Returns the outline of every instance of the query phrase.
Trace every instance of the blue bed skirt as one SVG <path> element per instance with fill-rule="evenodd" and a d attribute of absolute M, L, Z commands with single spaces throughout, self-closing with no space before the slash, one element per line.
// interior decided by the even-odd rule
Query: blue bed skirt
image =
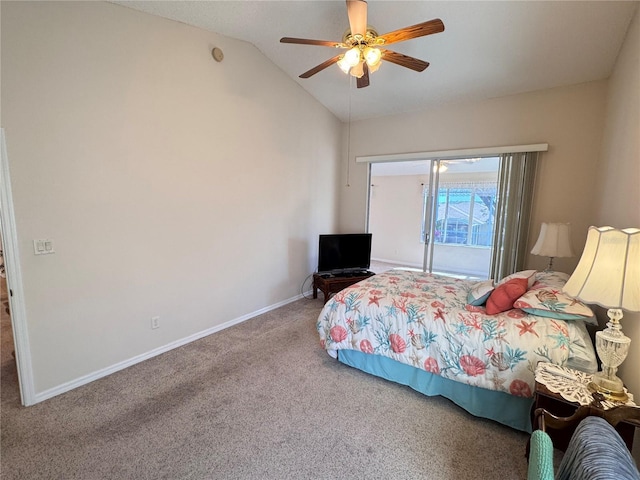
<path fill-rule="evenodd" d="M 531 432 L 530 412 L 534 399 L 513 396 L 505 393 L 467 385 L 427 372 L 379 355 L 366 354 L 356 350 L 338 350 L 338 358 L 340 362 L 368 373 L 409 387 L 428 396 L 443 396 L 466 410 L 473 415 L 493 420 L 518 430 Z"/>

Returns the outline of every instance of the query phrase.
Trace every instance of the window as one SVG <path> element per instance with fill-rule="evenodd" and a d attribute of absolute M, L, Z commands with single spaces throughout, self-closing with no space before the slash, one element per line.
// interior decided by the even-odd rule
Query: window
<path fill-rule="evenodd" d="M 437 217 L 435 225 L 434 239 L 435 243 L 480 246 L 491 246 L 492 243 L 497 191 L 496 182 L 485 183 L 479 182 L 475 183 L 460 184 L 442 183 L 439 188 L 437 198 Z M 425 190 L 424 200 L 426 206 L 427 194 Z"/>

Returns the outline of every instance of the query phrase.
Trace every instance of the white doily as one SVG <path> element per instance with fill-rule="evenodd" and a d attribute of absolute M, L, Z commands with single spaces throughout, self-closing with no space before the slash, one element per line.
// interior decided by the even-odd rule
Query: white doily
<path fill-rule="evenodd" d="M 592 393 L 588 390 L 588 385 L 592 378 L 591 374 L 545 362 L 539 362 L 535 371 L 535 381 L 546 386 L 551 392 L 559 394 L 566 400 L 577 403 L 581 405 L 590 405 L 594 400 Z M 621 405 L 636 406 L 633 396 L 625 387 L 624 391 L 628 394 L 629 399 L 626 403 L 603 400 L 601 402 L 602 407 L 606 410 Z"/>

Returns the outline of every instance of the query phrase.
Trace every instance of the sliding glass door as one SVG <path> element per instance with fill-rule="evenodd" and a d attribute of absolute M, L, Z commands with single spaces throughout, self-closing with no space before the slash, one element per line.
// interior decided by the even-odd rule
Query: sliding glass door
<path fill-rule="evenodd" d="M 477 278 L 488 278 L 490 269 L 497 197 L 497 188 L 499 161 L 497 157 L 459 159 L 434 161 L 434 175 L 430 229 L 431 238 L 426 239 L 425 271 L 465 276 Z"/>
<path fill-rule="evenodd" d="M 497 199 L 499 157 L 484 157 L 463 159 L 434 159 L 405 162 L 372 163 L 369 214 L 369 231 L 373 234 L 372 259 L 387 263 L 431 272 L 471 278 L 489 278 Z"/>

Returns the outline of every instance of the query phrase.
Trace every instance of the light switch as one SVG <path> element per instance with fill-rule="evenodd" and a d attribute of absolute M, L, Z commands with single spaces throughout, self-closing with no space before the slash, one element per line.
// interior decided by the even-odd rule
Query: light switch
<path fill-rule="evenodd" d="M 36 255 L 51 254 L 55 253 L 53 241 L 52 239 L 33 239 L 34 250 L 34 254 Z"/>

